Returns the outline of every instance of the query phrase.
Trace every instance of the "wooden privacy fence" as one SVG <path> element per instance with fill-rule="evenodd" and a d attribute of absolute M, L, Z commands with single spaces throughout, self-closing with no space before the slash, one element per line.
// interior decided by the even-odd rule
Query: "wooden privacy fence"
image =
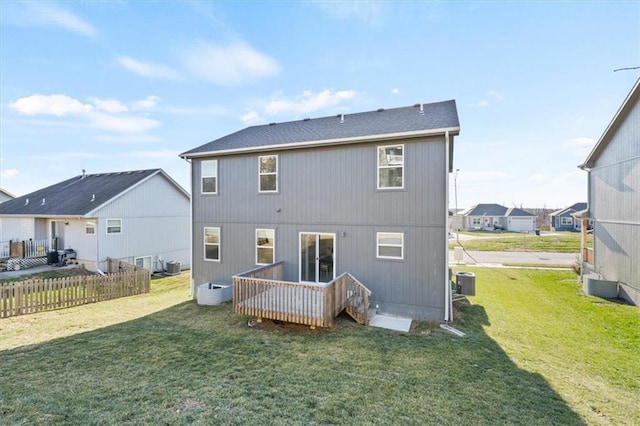
<path fill-rule="evenodd" d="M 111 274 L 106 276 L 92 275 L 68 277 L 52 279 L 38 279 L 16 282 L 0 283 L 0 318 L 4 318 L 75 306 L 125 297 L 150 292 L 150 276 L 149 271 L 137 267 L 138 270 Z"/>
<path fill-rule="evenodd" d="M 336 316 L 345 309 L 354 319 L 363 324 L 368 324 L 368 299 L 370 291 L 349 274 L 345 273 L 329 283 L 302 283 L 282 281 L 283 261 L 243 273 L 233 277 L 233 298 L 234 312 L 241 314 L 255 316 L 260 321 L 264 318 L 308 325 L 312 327 L 332 327 Z"/>

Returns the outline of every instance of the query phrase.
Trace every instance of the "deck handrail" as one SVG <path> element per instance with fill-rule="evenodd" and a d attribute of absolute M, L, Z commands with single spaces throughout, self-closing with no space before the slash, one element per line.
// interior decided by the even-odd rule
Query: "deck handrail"
<path fill-rule="evenodd" d="M 264 318 L 309 325 L 313 327 L 331 327 L 337 315 L 346 309 L 349 314 L 360 323 L 368 324 L 368 299 L 372 292 L 349 273 L 344 273 L 328 283 L 301 283 L 282 280 L 284 261 L 262 266 L 233 276 L 233 306 L 236 313 L 254 316 L 260 321 Z"/>

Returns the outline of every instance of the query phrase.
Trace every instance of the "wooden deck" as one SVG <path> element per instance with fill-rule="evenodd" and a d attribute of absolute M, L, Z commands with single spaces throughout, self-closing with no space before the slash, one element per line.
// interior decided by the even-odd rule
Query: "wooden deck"
<path fill-rule="evenodd" d="M 282 281 L 283 262 L 279 262 L 242 273 L 233 277 L 233 298 L 234 312 L 241 314 L 255 316 L 260 321 L 264 318 L 308 325 L 312 327 L 332 327 L 336 316 L 345 310 L 357 321 L 363 324 L 368 324 L 368 300 L 370 291 L 349 274 L 345 273 L 329 283 L 312 284 Z"/>

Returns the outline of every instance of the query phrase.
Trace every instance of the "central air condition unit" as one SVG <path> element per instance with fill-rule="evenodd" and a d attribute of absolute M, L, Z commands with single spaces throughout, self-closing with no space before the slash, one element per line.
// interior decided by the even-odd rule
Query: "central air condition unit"
<path fill-rule="evenodd" d="M 166 263 L 166 274 L 171 275 L 176 275 L 180 274 L 181 270 L 181 263 L 177 261 L 170 261 Z"/>
<path fill-rule="evenodd" d="M 462 295 L 466 295 L 473 296 L 475 295 L 475 274 L 468 272 L 457 272 L 456 275 L 457 292 Z"/>

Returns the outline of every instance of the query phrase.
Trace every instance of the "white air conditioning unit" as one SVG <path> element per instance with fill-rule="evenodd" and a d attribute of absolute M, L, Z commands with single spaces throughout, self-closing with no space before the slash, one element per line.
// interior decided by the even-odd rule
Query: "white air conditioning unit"
<path fill-rule="evenodd" d="M 169 275 L 176 275 L 180 274 L 181 270 L 181 263 L 177 261 L 170 261 L 166 263 L 166 274 Z"/>

